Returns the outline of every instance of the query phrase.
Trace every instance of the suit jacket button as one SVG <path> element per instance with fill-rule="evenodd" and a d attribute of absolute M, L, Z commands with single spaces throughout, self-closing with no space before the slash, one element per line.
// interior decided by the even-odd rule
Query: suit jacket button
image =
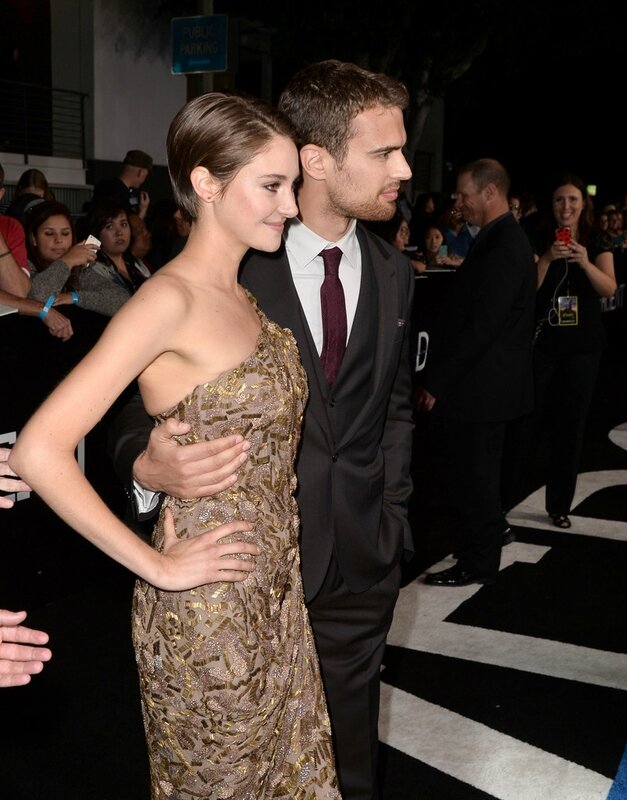
<path fill-rule="evenodd" d="M 338 453 L 334 453 L 332 457 L 332 462 L 336 463 L 339 457 L 339 455 Z"/>

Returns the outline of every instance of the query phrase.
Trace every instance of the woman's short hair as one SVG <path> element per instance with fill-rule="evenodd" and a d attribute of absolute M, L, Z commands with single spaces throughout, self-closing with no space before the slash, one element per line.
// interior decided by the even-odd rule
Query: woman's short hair
<path fill-rule="evenodd" d="M 176 114 L 170 126 L 167 138 L 167 149 L 168 167 L 175 201 L 185 215 L 192 221 L 198 217 L 198 199 L 190 180 L 191 171 L 198 166 L 206 168 L 219 183 L 223 192 L 240 169 L 253 160 L 264 148 L 275 135 L 284 136 L 296 141 L 293 127 L 285 115 L 262 100 L 244 95 L 211 92 L 192 99 Z"/>
<path fill-rule="evenodd" d="M 91 210 L 86 225 L 86 229 L 87 233 L 100 238 L 100 233 L 107 223 L 116 218 L 121 214 L 125 214 L 128 220 L 129 211 L 126 205 L 121 201 L 114 198 L 105 197 L 96 203 Z"/>

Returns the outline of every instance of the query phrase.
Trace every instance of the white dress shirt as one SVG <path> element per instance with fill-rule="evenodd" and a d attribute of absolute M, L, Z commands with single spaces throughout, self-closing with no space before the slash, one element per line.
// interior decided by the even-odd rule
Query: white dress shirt
<path fill-rule="evenodd" d="M 330 242 L 319 236 L 298 220 L 290 220 L 286 232 L 286 249 L 294 283 L 319 355 L 322 351 L 323 333 L 320 291 L 324 278 L 324 263 L 320 254 L 323 249 L 337 246 L 343 251 L 339 269 L 339 276 L 344 292 L 347 317 L 347 341 L 350 334 L 355 315 L 361 284 L 361 252 L 356 233 L 356 220 L 352 221 L 346 233 L 336 242 Z"/>

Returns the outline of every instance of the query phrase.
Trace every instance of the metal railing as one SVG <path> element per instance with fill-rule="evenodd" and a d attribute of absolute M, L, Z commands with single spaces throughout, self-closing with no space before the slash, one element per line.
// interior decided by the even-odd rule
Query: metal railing
<path fill-rule="evenodd" d="M 85 140 L 84 105 L 87 95 L 79 92 L 20 82 L 0 80 L 0 152 L 24 154 L 24 163 L 28 163 L 28 155 L 37 155 L 81 159 L 85 164 Z"/>

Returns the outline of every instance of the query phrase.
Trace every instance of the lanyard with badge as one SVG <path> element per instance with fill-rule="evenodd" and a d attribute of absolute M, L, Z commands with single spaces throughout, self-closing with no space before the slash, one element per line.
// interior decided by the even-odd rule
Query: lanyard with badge
<path fill-rule="evenodd" d="M 566 274 L 556 288 L 556 294 L 565 279 L 566 281 L 566 294 L 562 295 L 554 296 L 553 313 L 553 320 L 549 319 L 549 323 L 554 326 L 563 327 L 578 326 L 578 296 L 570 294 L 569 281 L 569 267 L 567 259 L 566 262 Z M 561 227 L 556 230 L 556 239 L 566 246 L 570 245 L 571 239 L 571 231 L 569 227 Z M 555 321 L 555 313 L 557 316 L 557 321 Z"/>

